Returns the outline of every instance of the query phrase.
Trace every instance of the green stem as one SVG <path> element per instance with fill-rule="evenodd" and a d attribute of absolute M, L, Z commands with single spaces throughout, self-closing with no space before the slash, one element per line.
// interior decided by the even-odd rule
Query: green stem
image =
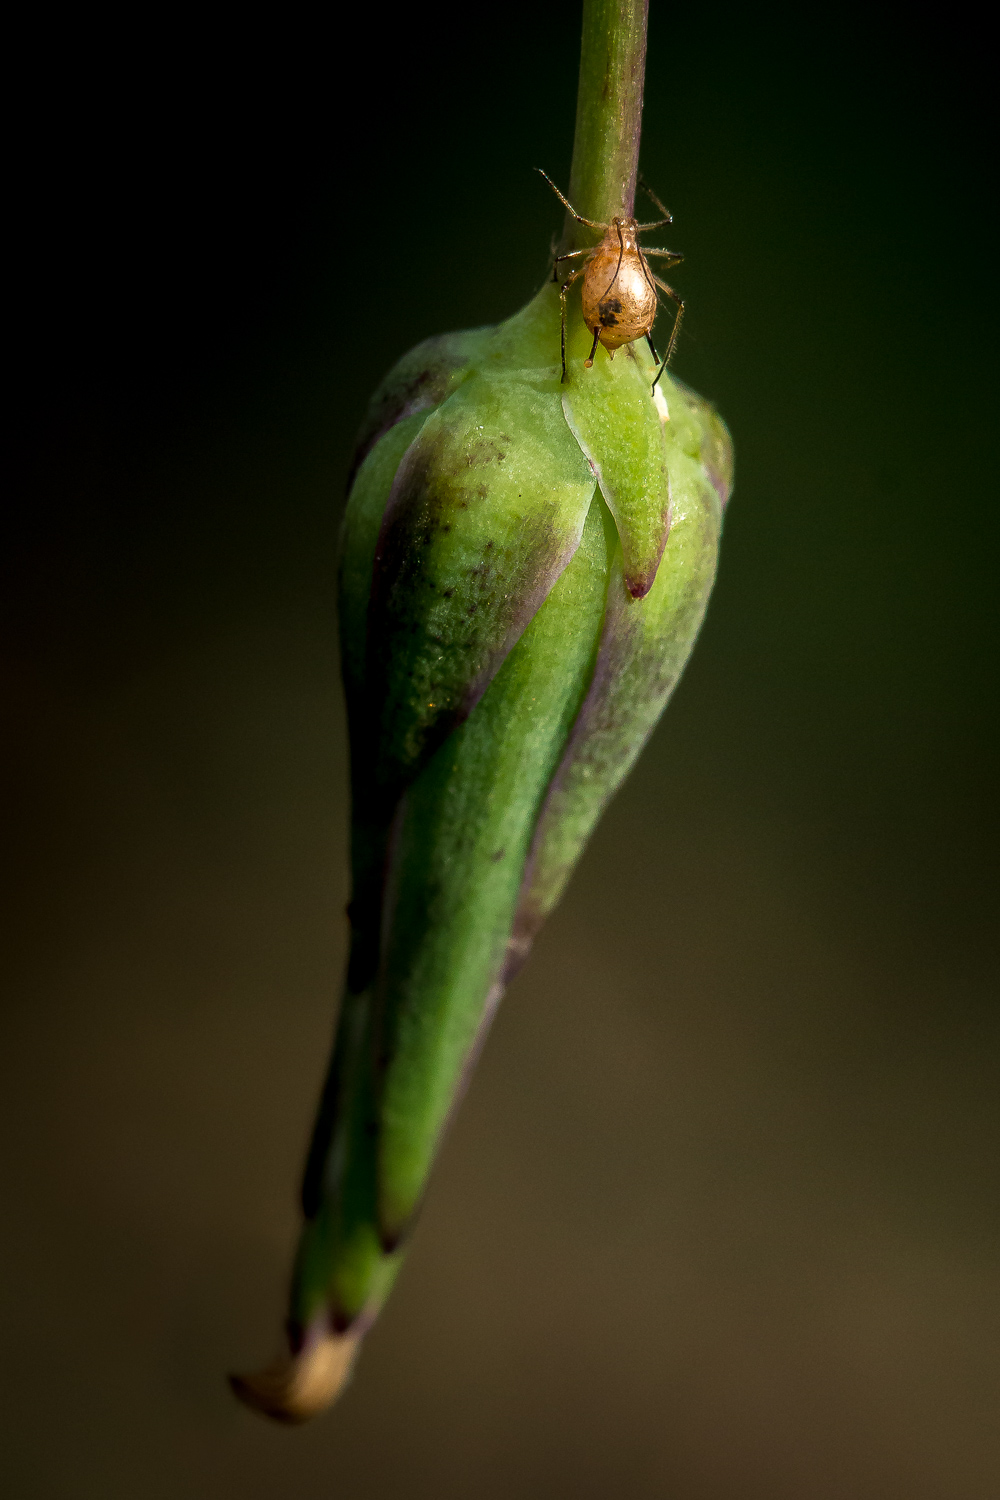
<path fill-rule="evenodd" d="M 615 216 L 628 217 L 633 214 L 640 140 L 646 46 L 648 0 L 584 0 L 580 72 L 572 167 L 568 197 L 578 212 L 586 218 L 607 223 Z M 561 251 L 592 243 L 594 234 L 567 215 Z"/>

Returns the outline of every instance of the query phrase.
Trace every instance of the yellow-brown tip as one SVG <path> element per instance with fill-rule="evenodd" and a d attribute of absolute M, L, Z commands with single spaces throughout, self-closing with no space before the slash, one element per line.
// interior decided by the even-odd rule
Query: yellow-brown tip
<path fill-rule="evenodd" d="M 587 358 L 584 362 L 584 368 L 592 368 L 593 364 L 593 359 Z"/>
<path fill-rule="evenodd" d="M 261 1372 L 245 1376 L 231 1375 L 229 1379 L 234 1392 L 246 1405 L 278 1421 L 291 1424 L 304 1422 L 331 1404 L 336 1399 L 348 1375 L 360 1342 L 360 1334 L 349 1332 L 341 1335 L 326 1333 L 308 1340 L 299 1353 L 285 1354 Z"/>

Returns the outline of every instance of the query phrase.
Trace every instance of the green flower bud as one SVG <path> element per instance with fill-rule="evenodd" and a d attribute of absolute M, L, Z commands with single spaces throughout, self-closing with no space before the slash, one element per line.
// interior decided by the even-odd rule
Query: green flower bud
<path fill-rule="evenodd" d="M 304 1417 L 332 1398 L 391 1285 L 445 1126 L 463 1090 L 497 1002 L 564 888 L 583 846 L 656 722 L 690 654 L 713 582 L 722 512 L 731 483 L 731 444 L 714 409 L 667 374 L 652 391 L 656 365 L 643 343 L 583 366 L 592 341 L 580 319 L 570 320 L 566 382 L 561 382 L 559 289 L 550 283 L 517 315 L 499 326 L 430 340 L 402 359 L 375 394 L 362 435 L 344 526 L 340 597 L 342 656 L 350 726 L 353 792 L 351 954 L 335 1050 L 307 1166 L 302 1199 L 306 1220 L 295 1272 L 290 1316 L 291 1362 L 238 1385 L 245 1398 L 286 1419 Z"/>

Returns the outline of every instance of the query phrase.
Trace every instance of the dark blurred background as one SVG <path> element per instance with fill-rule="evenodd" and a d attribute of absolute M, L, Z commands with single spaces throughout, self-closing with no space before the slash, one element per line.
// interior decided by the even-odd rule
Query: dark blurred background
<path fill-rule="evenodd" d="M 677 10 L 652 0 L 642 166 L 673 211 L 689 313 L 675 369 L 719 404 L 736 437 L 737 480 L 710 617 L 678 695 L 507 1000 L 442 1162 L 405 1272 L 341 1405 L 303 1431 L 278 1430 L 234 1405 L 223 1373 L 261 1364 L 277 1347 L 303 1154 L 331 1033 L 345 946 L 345 745 L 335 641 L 334 560 L 345 473 L 366 397 L 389 363 L 425 335 L 507 316 L 540 284 L 559 210 L 532 166 L 569 179 L 580 5 L 426 6 L 403 17 L 304 13 L 43 17 L 14 46 L 12 341 L 2 697 L 9 814 L 4 998 L 3 1481 L 9 1496 L 388 1500 L 395 1496 L 579 1500 L 985 1500 L 999 1493 L 997 1205 L 995 555 L 995 188 L 987 158 L 988 49 L 959 10 L 924 31 L 885 12 Z"/>

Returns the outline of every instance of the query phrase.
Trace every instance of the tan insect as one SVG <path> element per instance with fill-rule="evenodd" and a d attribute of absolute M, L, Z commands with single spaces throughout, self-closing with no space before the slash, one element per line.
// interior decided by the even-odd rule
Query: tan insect
<path fill-rule="evenodd" d="M 618 348 L 645 336 L 655 361 L 660 362 L 651 336 L 659 300 L 658 287 L 677 305 L 674 322 L 666 352 L 653 383 L 654 389 L 675 349 L 685 305 L 674 289 L 651 272 L 646 256 L 664 257 L 671 266 L 682 262 L 683 256 L 667 249 L 640 247 L 637 235 L 673 222 L 670 213 L 648 187 L 642 186 L 664 217 L 650 224 L 640 224 L 633 218 L 614 217 L 609 224 L 593 222 L 580 215 L 542 169 L 538 170 L 577 222 L 605 233 L 603 241 L 595 247 L 571 251 L 554 259 L 553 280 L 557 282 L 560 263 L 585 256 L 584 262 L 560 287 L 562 380 L 566 380 L 566 297 L 568 289 L 583 275 L 582 308 L 585 323 L 594 336 L 590 355 L 583 364 L 590 369 L 599 342 L 606 348 L 611 359 Z"/>

